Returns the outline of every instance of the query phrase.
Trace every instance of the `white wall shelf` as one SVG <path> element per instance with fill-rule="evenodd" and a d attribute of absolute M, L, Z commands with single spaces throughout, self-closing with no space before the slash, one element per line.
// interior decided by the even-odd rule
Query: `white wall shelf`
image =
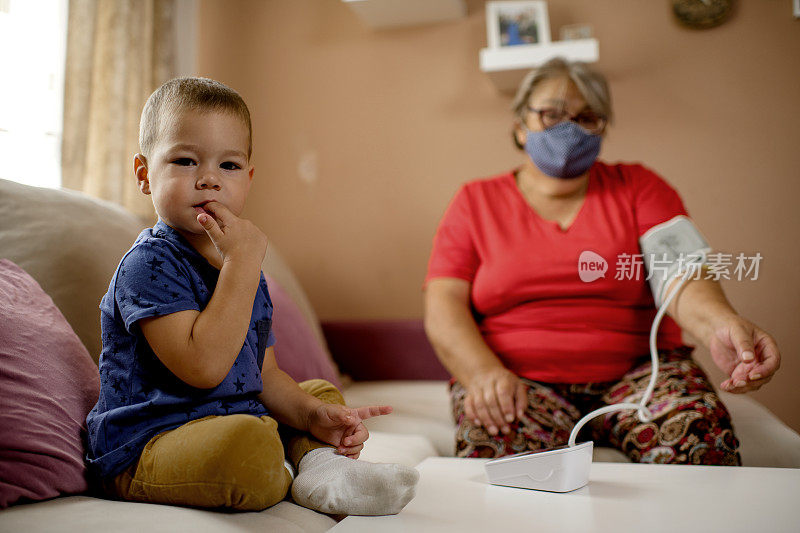
<path fill-rule="evenodd" d="M 466 15 L 466 4 L 464 0 L 341 0 L 368 26 L 374 29 L 425 24 L 460 18 Z"/>
<path fill-rule="evenodd" d="M 532 45 L 511 46 L 496 48 L 485 48 L 480 51 L 480 67 L 482 71 L 488 73 L 491 79 L 501 91 L 506 92 L 515 91 L 526 72 L 542 64 L 553 57 L 560 56 L 573 61 L 596 62 L 599 58 L 599 45 L 597 40 L 592 38 L 566 41 L 561 41 Z"/>

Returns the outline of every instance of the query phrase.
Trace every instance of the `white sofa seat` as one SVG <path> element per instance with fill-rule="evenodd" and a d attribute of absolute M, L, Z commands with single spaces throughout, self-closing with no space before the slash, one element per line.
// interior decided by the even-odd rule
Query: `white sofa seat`
<path fill-rule="evenodd" d="M 386 442 L 392 440 L 391 434 L 424 436 L 439 456 L 454 456 L 455 425 L 451 419 L 447 381 L 371 381 L 353 383 L 345 389 L 344 394 L 348 405 L 354 406 L 384 404 L 392 405 L 395 409 L 393 414 L 370 419 L 365 422 L 373 437 L 379 432 L 377 439 L 367 441 L 362 457 L 367 460 L 395 461 L 407 463 L 409 451 L 395 459 L 387 449 Z M 785 467 L 800 468 L 800 435 L 787 426 L 762 405 L 747 396 L 721 392 L 720 397 L 731 413 L 735 432 L 740 441 L 740 451 L 744 466 L 763 467 Z M 594 461 L 619 462 L 628 461 L 627 457 L 616 449 L 603 447 L 596 447 Z M 425 447 L 417 442 L 418 450 Z"/>
<path fill-rule="evenodd" d="M 269 531 L 292 533 L 324 532 L 338 523 L 328 515 L 314 512 L 287 501 L 282 502 L 261 512 L 222 512 L 155 504 L 113 501 L 84 496 L 68 496 L 30 504 L 17 504 L 0 512 L 0 532 L 50 533 L 55 531 L 69 533 L 100 532 L 131 533 L 173 533 L 177 532 L 206 533 L 261 533 Z"/>

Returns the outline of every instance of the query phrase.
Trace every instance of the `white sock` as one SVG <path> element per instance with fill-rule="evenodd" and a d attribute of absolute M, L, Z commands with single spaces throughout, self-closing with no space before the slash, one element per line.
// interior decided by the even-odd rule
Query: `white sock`
<path fill-rule="evenodd" d="M 299 463 L 298 474 L 292 485 L 292 496 L 297 503 L 311 509 L 332 514 L 365 515 L 378 515 L 397 514 L 414 496 L 419 474 L 415 469 L 399 464 L 377 463 L 355 460 L 335 453 L 333 448 L 326 447 L 312 450 L 305 455 Z"/>

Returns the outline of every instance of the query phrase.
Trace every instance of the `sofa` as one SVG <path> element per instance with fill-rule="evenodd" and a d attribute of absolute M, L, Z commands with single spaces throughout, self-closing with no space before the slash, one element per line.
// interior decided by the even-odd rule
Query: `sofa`
<path fill-rule="evenodd" d="M 0 299 L 0 359 L 0 509 L 0 531 L 208 531 L 325 531 L 336 525 L 338 518 L 311 511 L 286 500 L 261 512 L 239 513 L 107 500 L 89 492 L 81 460 L 82 420 L 95 401 L 99 385 L 96 363 L 100 352 L 98 304 L 118 263 L 145 224 L 117 206 L 72 191 L 43 189 L 0 180 L 0 273 Z M 274 299 L 277 360 L 296 380 L 326 376 L 341 386 L 349 405 L 390 404 L 395 413 L 366 421 L 371 433 L 360 460 L 416 465 L 428 456 L 452 456 L 454 428 L 449 411 L 446 374 L 427 342 L 420 320 L 374 321 L 332 321 L 321 325 L 299 283 L 275 247 L 270 245 L 263 267 Z M 745 466 L 800 467 L 800 436 L 751 398 L 721 393 L 731 411 Z M 614 449 L 596 448 L 595 461 L 626 461 L 625 457 Z M 33 349 L 43 336 L 50 338 L 44 349 Z M 30 332 L 13 330 L 19 319 Z M 12 288 L 2 289 L 2 279 Z"/>

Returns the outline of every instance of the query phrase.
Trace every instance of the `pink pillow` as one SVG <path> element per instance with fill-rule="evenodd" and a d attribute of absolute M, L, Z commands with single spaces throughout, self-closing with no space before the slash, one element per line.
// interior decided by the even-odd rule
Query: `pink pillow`
<path fill-rule="evenodd" d="M 325 346 L 321 345 L 314 333 L 311 325 L 307 323 L 300 309 L 285 290 L 270 276 L 265 275 L 274 309 L 272 327 L 276 339 L 275 354 L 279 368 L 288 374 L 297 382 L 318 378 L 324 379 L 342 389 L 337 369 Z"/>
<path fill-rule="evenodd" d="M 9 260 L 3 259 L 0 263 L 0 406 L 0 510 L 16 502 L 47 499 L 63 494 L 84 492 L 88 489 L 84 461 L 85 417 L 97 400 L 99 392 L 99 376 L 97 368 L 83 345 L 52 300 L 26 272 Z"/>

